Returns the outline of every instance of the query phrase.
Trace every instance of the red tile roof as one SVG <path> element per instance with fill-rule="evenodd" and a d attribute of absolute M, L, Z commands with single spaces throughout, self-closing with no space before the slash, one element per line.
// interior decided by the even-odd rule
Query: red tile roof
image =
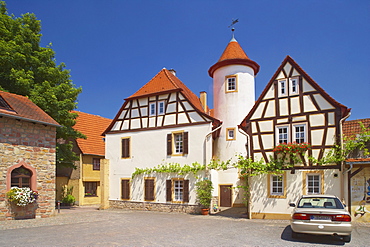
<path fill-rule="evenodd" d="M 162 94 L 166 92 L 177 91 L 181 91 L 184 95 L 190 102 L 195 108 L 204 113 L 204 110 L 198 97 L 183 83 L 172 73 L 168 70 L 164 68 L 155 76 L 135 93 L 125 100 L 130 100 L 134 98 L 137 98 L 145 96 L 156 95 Z"/>
<path fill-rule="evenodd" d="M 0 115 L 3 116 L 19 119 L 49 125 L 56 126 L 60 126 L 56 121 L 40 108 L 29 99 L 27 97 L 11 93 L 0 91 L 0 96 L 5 102 L 9 108 L 5 107 L 0 107 Z"/>
<path fill-rule="evenodd" d="M 81 112 L 77 111 L 72 112 L 78 114 L 74 128 L 84 134 L 88 139 L 82 139 L 80 138 L 76 140 L 78 146 L 83 154 L 87 154 L 103 156 L 105 155 L 105 143 L 101 134 L 108 127 L 112 120 L 110 119 L 99 116 Z"/>
<path fill-rule="evenodd" d="M 217 63 L 212 66 L 208 71 L 209 75 L 213 78 L 213 74 L 218 68 L 229 65 L 233 65 L 238 64 L 245 65 L 251 67 L 254 71 L 254 72 L 256 76 L 259 71 L 259 67 L 260 68 L 258 64 L 250 59 L 239 44 L 235 39 L 232 39 L 227 46 Z"/>
<path fill-rule="evenodd" d="M 362 129 L 360 123 L 362 123 L 367 130 L 370 130 L 370 118 L 366 118 L 368 119 L 362 119 L 345 121 L 343 124 L 343 135 L 348 138 L 353 139 L 357 136 L 356 135 L 362 132 Z M 346 162 L 362 162 L 369 163 L 370 161 L 370 157 L 364 157 L 360 158 L 352 158 L 346 159 Z"/>
<path fill-rule="evenodd" d="M 349 138 L 354 137 L 356 136 L 354 135 L 361 133 L 362 131 L 360 124 L 361 123 L 363 124 L 365 128 L 370 129 L 370 118 L 366 118 L 368 119 L 362 119 L 345 121 L 343 124 L 343 135 Z"/>

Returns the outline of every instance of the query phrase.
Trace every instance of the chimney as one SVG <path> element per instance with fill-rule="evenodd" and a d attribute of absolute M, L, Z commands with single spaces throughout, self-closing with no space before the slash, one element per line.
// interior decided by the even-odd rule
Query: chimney
<path fill-rule="evenodd" d="M 176 71 L 173 69 L 169 69 L 169 73 L 170 71 L 175 77 L 176 75 Z"/>
<path fill-rule="evenodd" d="M 200 101 L 204 111 L 207 113 L 208 113 L 207 100 L 207 93 L 205 91 L 201 91 L 203 92 L 200 92 Z"/>

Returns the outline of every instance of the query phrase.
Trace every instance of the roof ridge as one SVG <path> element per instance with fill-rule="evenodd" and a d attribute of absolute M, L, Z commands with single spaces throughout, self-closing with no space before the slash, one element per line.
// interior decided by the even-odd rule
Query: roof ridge
<path fill-rule="evenodd" d="M 167 77 L 173 85 L 177 88 L 183 89 L 180 87 L 178 86 L 180 85 L 176 85 L 178 84 L 174 82 L 174 81 L 169 74 L 170 73 L 172 74 L 170 71 L 165 68 L 162 69 Z"/>

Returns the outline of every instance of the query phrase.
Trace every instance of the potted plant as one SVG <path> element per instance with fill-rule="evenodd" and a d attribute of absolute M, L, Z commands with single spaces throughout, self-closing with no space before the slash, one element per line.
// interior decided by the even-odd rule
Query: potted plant
<path fill-rule="evenodd" d="M 69 194 L 67 195 L 66 196 L 62 198 L 62 203 L 66 205 L 70 205 L 69 206 L 73 205 L 75 201 L 75 197 L 73 195 Z"/>
<path fill-rule="evenodd" d="M 75 201 L 75 197 L 72 194 L 73 190 L 73 186 L 67 187 L 69 186 L 66 185 L 62 186 L 62 198 L 61 203 L 65 206 L 71 206 L 73 205 Z"/>
<path fill-rule="evenodd" d="M 196 183 L 196 189 L 197 197 L 198 201 L 201 206 L 202 214 L 205 215 L 209 214 L 209 209 L 211 204 L 213 187 L 211 181 L 207 179 L 203 180 Z"/>
<path fill-rule="evenodd" d="M 25 207 L 25 206 L 34 202 L 35 202 L 38 197 L 38 193 L 36 191 L 32 191 L 30 188 L 26 187 L 21 188 L 17 187 L 12 187 L 6 194 L 9 201 L 14 203 L 15 205 Z"/>

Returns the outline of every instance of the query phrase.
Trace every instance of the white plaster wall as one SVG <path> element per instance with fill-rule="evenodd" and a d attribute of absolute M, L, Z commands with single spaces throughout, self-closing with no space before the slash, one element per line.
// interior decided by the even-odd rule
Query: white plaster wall
<path fill-rule="evenodd" d="M 213 85 L 214 101 L 215 117 L 223 121 L 223 126 L 220 133 L 216 154 L 219 159 L 226 160 L 232 157 L 237 153 L 245 153 L 245 146 L 246 138 L 237 131 L 237 127 L 248 113 L 253 106 L 255 101 L 255 89 L 254 72 L 252 68 L 242 65 L 231 65 L 222 67 L 216 70 L 213 77 Z M 238 80 L 237 83 L 237 92 L 225 93 L 225 83 L 226 81 L 225 76 L 229 75 L 237 75 Z M 236 128 L 236 141 L 226 141 L 226 128 Z"/>
<path fill-rule="evenodd" d="M 177 163 L 190 165 L 195 162 L 202 163 L 209 163 L 212 156 L 212 140 L 211 136 L 206 140 L 206 135 L 211 132 L 212 127 L 211 123 L 198 125 L 173 128 L 144 131 L 139 131 L 111 134 L 106 134 L 106 158 L 110 160 L 110 199 L 115 200 L 120 199 L 121 194 L 120 189 L 120 180 L 123 178 L 130 178 L 136 167 L 141 168 L 155 167 L 155 166 L 166 163 Z M 167 156 L 166 146 L 167 142 L 166 135 L 176 131 L 184 131 L 189 132 L 189 154 L 182 156 Z M 121 159 L 121 138 L 130 137 L 131 153 L 131 159 Z M 138 196 L 132 199 L 141 200 L 143 182 L 138 179 L 132 182 L 132 195 L 137 194 Z M 162 196 L 165 191 L 165 186 L 161 186 L 156 186 L 158 196 L 158 202 L 165 202 Z M 156 180 L 157 185 L 164 184 L 159 176 Z M 195 204 L 195 201 L 190 202 Z"/>
<path fill-rule="evenodd" d="M 254 72 L 252 68 L 242 65 L 230 65 L 219 68 L 215 72 L 213 78 L 213 87 L 214 101 L 215 117 L 221 120 L 223 123 L 220 133 L 220 135 L 215 143 L 215 154 L 216 158 L 225 161 L 229 159 L 236 161 L 236 154 L 246 154 L 246 137 L 238 131 L 238 126 L 249 112 L 255 103 L 255 87 Z M 238 179 L 237 169 L 230 169 L 232 170 L 218 172 L 217 177 L 218 181 L 214 181 L 214 187 L 218 188 L 218 184 L 231 184 L 235 186 Z M 225 93 L 225 87 L 226 79 L 225 77 L 231 75 L 237 75 L 237 92 L 233 92 Z M 235 140 L 228 141 L 226 137 L 226 128 L 235 128 Z M 218 191 L 216 190 L 213 195 L 218 195 Z M 233 202 L 237 199 L 234 195 L 233 197 Z"/>
<path fill-rule="evenodd" d="M 268 195 L 268 182 L 267 184 L 268 175 L 262 175 L 252 178 L 251 187 L 251 203 L 252 201 L 251 209 L 252 213 L 263 213 L 290 214 L 293 208 L 289 207 L 289 202 L 297 202 L 297 201 L 303 193 L 303 175 L 305 171 L 313 172 L 318 170 L 296 170 L 294 174 L 290 174 L 289 170 L 285 173 L 286 179 L 286 198 L 269 198 Z M 340 171 L 337 169 L 327 169 L 323 170 L 319 170 L 324 172 L 324 189 L 323 194 L 328 194 L 335 195 L 339 198 L 341 198 L 341 194 Z M 339 175 L 336 177 L 333 175 L 335 174 Z"/>

